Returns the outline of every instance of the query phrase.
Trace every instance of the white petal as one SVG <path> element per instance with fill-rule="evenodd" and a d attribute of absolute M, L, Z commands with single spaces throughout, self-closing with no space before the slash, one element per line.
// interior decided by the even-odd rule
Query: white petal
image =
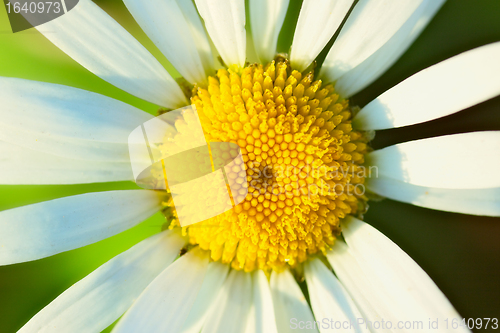
<path fill-rule="evenodd" d="M 460 316 L 442 293 L 429 277 L 410 257 L 388 238 L 369 225 L 352 217 L 347 217 L 342 224 L 344 236 L 348 246 L 362 270 L 378 287 L 378 291 L 382 291 L 384 300 L 380 304 L 391 304 L 391 310 L 400 320 L 423 321 L 424 325 L 428 322 L 429 318 L 439 318 L 439 332 L 468 332 L 468 330 L 460 327 L 456 331 L 450 327 L 446 329 L 445 319 L 452 320 L 461 320 Z"/>
<path fill-rule="evenodd" d="M 219 292 L 223 284 L 226 279 L 229 268 L 229 265 L 218 262 L 211 262 L 209 265 L 200 291 L 192 308 L 185 322 L 183 328 L 179 331 L 182 333 L 199 333 L 206 319 L 208 313 L 215 300 L 217 299 Z"/>
<path fill-rule="evenodd" d="M 35 27 L 48 39 L 64 52 L 90 71 L 106 81 L 134 95 L 156 104 L 175 109 L 188 104 L 180 88 L 170 75 L 152 55 L 120 25 L 90 0 L 80 0 L 74 8 L 61 17 Z"/>
<path fill-rule="evenodd" d="M 288 270 L 278 273 L 273 271 L 271 275 L 271 279 L 270 283 L 273 300 L 277 328 L 279 333 L 291 333 L 296 332 L 300 321 L 307 322 L 314 322 L 314 318 L 307 302 L 298 285 L 292 275 Z M 317 329 L 310 329 L 311 332 L 318 332 Z"/>
<path fill-rule="evenodd" d="M 290 60 L 293 68 L 299 71 L 305 70 L 315 59 L 338 29 L 352 5 L 354 0 L 304 0 L 300 12 L 291 48 Z"/>
<path fill-rule="evenodd" d="M 500 131 L 491 131 L 489 132 L 476 132 L 450 135 L 407 142 L 375 151 L 367 155 L 367 164 L 376 166 L 380 176 L 420 186 L 447 189 L 475 189 L 500 187 L 500 175 L 497 171 L 500 167 Z"/>
<path fill-rule="evenodd" d="M 114 328 L 112 332 L 178 332 L 181 328 L 189 313 L 201 288 L 208 265 L 208 255 L 196 251 L 190 251 L 164 270 L 143 292 Z"/>
<path fill-rule="evenodd" d="M 353 301 L 333 274 L 319 259 L 314 259 L 305 264 L 305 276 L 312 308 L 314 313 L 315 319 L 321 323 L 320 328 L 320 333 L 329 332 L 370 332 L 363 326 L 356 327 L 343 323 L 357 323 L 358 318 L 361 318 L 360 313 Z M 343 325 L 337 326 L 330 324 L 333 319 Z"/>
<path fill-rule="evenodd" d="M 166 231 L 145 240 L 107 262 L 68 289 L 38 313 L 21 329 L 18 333 L 35 332 L 99 332 L 103 330 L 120 317 L 154 278 L 177 257 L 180 249 L 185 243 L 183 239 L 171 231 Z"/>
<path fill-rule="evenodd" d="M 248 315 L 248 319 L 246 323 L 246 326 L 242 332 L 243 333 L 255 333 L 259 332 L 256 327 L 257 323 L 253 320 L 256 318 L 256 312 L 255 305 L 252 303 L 249 310 Z"/>
<path fill-rule="evenodd" d="M 173 1 L 151 0 L 146 2 L 138 0 L 125 0 L 124 2 L 128 9 L 144 31 L 180 73 L 185 78 L 192 83 L 204 83 L 207 79 L 207 75 L 214 72 L 213 57 L 207 35 L 192 1 L 178 0 Z"/>
<path fill-rule="evenodd" d="M 413 43 L 445 2 L 445 0 L 424 0 L 420 6 L 394 35 L 381 47 L 359 65 L 348 71 L 336 81 L 335 88 L 338 93 L 345 98 L 352 96 L 366 87 L 377 79 L 399 59 Z"/>
<path fill-rule="evenodd" d="M 128 137 L 134 128 L 153 118 L 151 115 L 129 105 L 102 95 L 70 87 L 20 79 L 0 77 L 0 99 L 3 103 L 0 113 L 0 149 L 2 158 L 0 183 L 9 184 L 63 184 L 129 180 L 133 179 L 128 146 Z"/>
<path fill-rule="evenodd" d="M 398 1 L 390 0 L 360 0 L 355 6 L 334 44 L 330 50 L 322 66 L 322 70 L 320 74 L 328 81 L 334 81 L 344 74 L 348 71 L 356 67 L 373 54 L 389 40 L 403 25 L 419 7 L 424 0 L 402 0 Z"/>
<path fill-rule="evenodd" d="M 64 184 L 87 183 L 127 180 L 133 180 L 133 176 L 130 162 L 117 162 L 86 160 L 62 157 L 29 149 L 6 142 L 0 141 L 0 184 L 16 185 L 25 184 Z"/>
<path fill-rule="evenodd" d="M 367 188 L 371 191 L 382 196 L 395 200 L 423 207 L 445 211 L 476 215 L 496 216 L 500 216 L 500 187 L 483 189 L 446 189 L 418 186 L 383 177 L 368 179 L 366 184 Z"/>
<path fill-rule="evenodd" d="M 251 0 L 249 3 L 251 26 L 252 35 L 255 49 L 260 59 L 261 63 L 268 63 L 275 57 L 278 37 L 284 21 L 290 0 L 277 0 L 273 1 L 263 0 Z"/>
<path fill-rule="evenodd" d="M 222 288 L 217 299 L 211 308 L 201 333 L 231 333 L 243 331 L 243 329 L 246 325 L 252 301 L 252 283 L 250 274 L 242 271 L 232 270 L 229 275 Z"/>
<path fill-rule="evenodd" d="M 490 99 L 500 94 L 500 41 L 465 52 L 421 71 L 405 80 L 381 95 L 364 107 L 357 115 L 354 120 L 355 127 L 365 130 L 377 130 L 416 124 L 446 116 Z"/>
<path fill-rule="evenodd" d="M 137 127 L 153 118 L 150 114 L 117 100 L 102 95 L 71 87 L 41 82 L 12 78 L 6 78 L 0 77 L 0 98 L 2 105 L 0 112 L 0 140 L 38 151 L 73 159 L 118 162 L 129 162 L 128 143 L 128 138 L 131 132 Z"/>
<path fill-rule="evenodd" d="M 374 284 L 363 271 L 343 241 L 337 240 L 332 250 L 327 252 L 327 258 L 343 286 L 349 293 L 358 307 L 365 321 L 370 322 L 392 321 L 397 322 L 397 318 L 393 314 L 390 307 L 386 307 L 383 301 L 383 296 Z M 391 332 L 391 329 L 377 329 L 376 332 Z M 363 325 L 363 322 L 355 321 L 361 325 Z"/>
<path fill-rule="evenodd" d="M 244 0 L 195 0 L 196 5 L 199 12 L 205 23 L 206 28 L 211 38 L 223 60 L 227 66 L 234 65 L 244 66 L 246 57 L 246 42 L 245 19 L 245 4 Z"/>
<path fill-rule="evenodd" d="M 161 208 L 162 195 L 153 191 L 141 190 L 121 190 L 117 191 L 97 192 L 67 197 L 11 209 L 0 212 L 0 265 L 4 265 L 34 260 L 77 248 L 99 241 L 121 232 L 136 225 L 153 214 Z"/>
<path fill-rule="evenodd" d="M 252 333 L 256 332 L 263 333 L 278 333 L 276 324 L 273 306 L 273 302 L 268 279 L 262 270 L 258 270 L 252 273 L 253 291 L 253 300 L 251 308 L 251 313 L 247 322 L 246 333 Z"/>

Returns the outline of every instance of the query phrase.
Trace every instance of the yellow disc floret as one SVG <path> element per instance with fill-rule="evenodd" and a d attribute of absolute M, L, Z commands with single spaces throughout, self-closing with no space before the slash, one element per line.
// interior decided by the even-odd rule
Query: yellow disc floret
<path fill-rule="evenodd" d="M 323 86 L 320 80 L 314 81 L 313 71 L 303 75 L 299 72 L 291 69 L 287 61 L 273 62 L 265 66 L 255 64 L 242 68 L 220 69 L 215 77 L 209 77 L 207 89 L 196 87 L 191 101 L 196 107 L 208 142 L 215 141 L 231 142 L 240 146 L 247 175 L 248 193 L 245 199 L 233 209 L 213 218 L 184 228 L 189 237 L 190 243 L 210 252 L 212 260 L 230 264 L 234 269 L 257 270 L 281 269 L 288 265 L 294 267 L 307 259 L 309 255 L 323 252 L 331 246 L 339 232 L 339 220 L 347 215 L 364 211 L 366 199 L 362 185 L 364 181 L 363 159 L 367 149 L 367 137 L 351 128 L 351 109 L 347 100 L 341 100 L 332 85 Z"/>

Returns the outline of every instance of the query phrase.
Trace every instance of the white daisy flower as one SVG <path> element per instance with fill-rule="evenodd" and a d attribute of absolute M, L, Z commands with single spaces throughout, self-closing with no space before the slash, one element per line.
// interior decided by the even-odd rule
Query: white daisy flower
<path fill-rule="evenodd" d="M 443 4 L 443 0 L 306 0 L 302 4 L 289 56 L 276 54 L 277 39 L 290 1 L 249 0 L 247 14 L 244 0 L 173 0 L 123 0 L 137 23 L 186 80 L 182 87 L 136 39 L 90 0 L 80 0 L 77 6 L 59 18 L 37 27 L 50 41 L 97 76 L 131 94 L 170 110 L 195 104 L 208 141 L 231 141 L 240 147 L 249 177 L 256 180 L 244 202 L 222 215 L 181 229 L 167 191 L 129 190 L 89 193 L 43 202 L 0 212 L 0 265 L 6 265 L 35 260 L 94 243 L 131 228 L 161 209 L 169 218 L 169 230 L 162 231 L 118 255 L 69 288 L 26 323 L 20 332 L 100 332 L 121 317 L 112 332 L 280 332 L 311 331 L 382 332 L 427 330 L 433 319 L 439 332 L 468 331 L 457 312 L 426 273 L 391 240 L 362 220 L 370 193 L 432 209 L 478 215 L 500 216 L 500 132 L 476 132 L 412 141 L 373 151 L 369 146 L 373 131 L 421 123 L 451 114 L 500 95 L 500 43 L 489 44 L 461 54 L 423 70 L 391 88 L 359 111 L 346 99 L 372 83 L 404 53 Z M 1 184 L 73 184 L 133 180 L 127 142 L 130 132 L 153 117 L 148 113 L 103 95 L 60 85 L 0 77 L 0 150 L 2 157 L 0 180 Z M 321 68 L 315 68 L 315 59 L 336 32 L 340 31 Z M 318 185 L 315 193 L 301 191 L 304 185 Z M 299 286 L 298 280 L 306 280 L 308 298 Z M 378 174 L 371 177 L 363 171 L 372 167 Z M 285 193 L 275 193 L 273 184 L 285 189 Z M 469 161 L 478 172 L 468 173 Z"/>

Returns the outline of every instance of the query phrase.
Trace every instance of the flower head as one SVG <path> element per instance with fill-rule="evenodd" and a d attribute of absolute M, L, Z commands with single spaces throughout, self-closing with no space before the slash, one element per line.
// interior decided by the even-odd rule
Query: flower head
<path fill-rule="evenodd" d="M 352 130 L 351 119 L 351 109 L 347 100 L 340 100 L 332 85 L 322 86 L 321 80 L 314 80 L 314 71 L 303 75 L 290 67 L 287 61 L 273 61 L 266 65 L 250 65 L 242 69 L 236 68 L 218 70 L 217 78 L 209 77 L 207 88 L 196 87 L 192 102 L 196 105 L 208 141 L 234 142 L 240 147 L 245 165 L 248 193 L 244 201 L 228 212 L 187 228 L 191 243 L 211 252 L 212 260 L 231 264 L 232 268 L 248 271 L 256 269 L 284 268 L 286 264 L 292 267 L 305 261 L 309 255 L 324 252 L 333 245 L 336 236 L 340 233 L 339 220 L 350 214 L 363 212 L 366 199 L 363 190 L 356 187 L 363 184 L 364 180 L 361 170 L 367 148 L 365 134 Z"/>
<path fill-rule="evenodd" d="M 444 2 L 433 0 L 409 1 L 364 0 L 358 1 L 303 1 L 289 57 L 276 54 L 276 44 L 289 1 L 249 1 L 250 25 L 246 23 L 245 3 L 241 0 L 151 1 L 124 0 L 134 18 L 185 79 L 181 86 L 134 38 L 89 0 L 81 0 L 74 10 L 37 28 L 51 41 L 98 76 L 124 90 L 169 110 L 194 104 L 207 142 L 230 142 L 242 155 L 242 162 L 234 164 L 233 174 L 244 175 L 243 182 L 225 173 L 234 208 L 199 223 L 181 227 L 178 208 L 167 191 L 134 190 L 84 194 L 0 212 L 0 263 L 9 264 L 37 259 L 89 244 L 126 230 L 158 210 L 164 211 L 169 227 L 114 258 L 68 289 L 26 324 L 20 332 L 45 330 L 70 331 L 100 331 L 124 314 L 114 331 L 227 332 L 286 332 L 303 322 L 316 330 L 316 321 L 332 323 L 327 329 L 355 322 L 356 331 L 374 330 L 366 324 L 382 318 L 393 325 L 437 317 L 440 325 L 461 318 L 429 277 L 410 257 L 379 231 L 362 221 L 369 196 L 376 194 L 435 209 L 496 216 L 500 215 L 497 197 L 500 178 L 489 171 L 464 180 L 455 163 L 471 157 L 481 167 L 498 165 L 499 132 L 480 132 L 414 141 L 374 151 L 368 146 L 374 130 L 411 125 L 447 115 L 498 95 L 500 44 L 495 43 L 464 53 L 412 76 L 361 109 L 349 104 L 348 97 L 367 86 L 389 67 L 413 41 Z M 0 97 L 6 101 L 6 118 L 0 149 L 12 153 L 1 181 L 11 184 L 80 183 L 131 180 L 127 139 L 132 130 L 152 119 L 149 114 L 108 97 L 72 88 L 0 77 Z M 340 27 L 340 31 L 320 70 L 314 61 Z M 176 133 L 189 139 L 191 120 L 185 119 L 174 122 Z M 178 163 L 173 167 L 191 170 L 211 164 L 192 157 L 188 166 Z M 161 134 L 159 149 L 173 153 L 170 133 Z M 154 183 L 165 175 L 165 164 L 151 169 Z M 376 178 L 369 178 L 365 167 L 377 166 Z M 308 302 L 299 286 L 298 280 L 307 282 Z M 214 190 L 209 184 L 201 184 L 200 192 Z M 233 157 L 231 146 L 221 153 Z M 24 172 L 36 163 L 38 169 Z"/>

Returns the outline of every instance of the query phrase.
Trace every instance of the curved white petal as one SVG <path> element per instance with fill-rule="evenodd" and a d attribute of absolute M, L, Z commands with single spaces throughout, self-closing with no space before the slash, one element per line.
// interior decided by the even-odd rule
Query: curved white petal
<path fill-rule="evenodd" d="M 425 28 L 445 2 L 445 0 L 424 0 L 420 6 L 394 35 L 382 46 L 378 50 L 357 66 L 348 71 L 337 80 L 335 86 L 336 91 L 345 98 L 352 96 L 369 85 L 377 79 L 401 57 Z"/>
<path fill-rule="evenodd" d="M 254 304 L 252 303 L 249 310 L 248 315 L 248 320 L 246 321 L 246 325 L 242 331 L 240 332 L 245 333 L 256 333 L 260 331 L 257 331 L 256 324 L 258 323 L 254 322 L 254 320 L 256 317 L 256 310 Z"/>
<path fill-rule="evenodd" d="M 364 107 L 354 118 L 354 125 L 358 128 L 365 130 L 377 130 L 416 124 L 446 116 L 490 99 L 500 94 L 500 41 L 465 52 L 421 71 L 410 77 L 384 93 Z"/>
<path fill-rule="evenodd" d="M 252 286 L 251 275 L 242 271 L 232 270 L 224 284 L 218 296 L 210 310 L 205 323 L 201 332 L 204 333 L 230 333 L 243 331 L 247 323 L 248 317 L 252 302 Z"/>
<path fill-rule="evenodd" d="M 337 240 L 331 251 L 327 251 L 327 259 L 332 266 L 336 275 L 344 287 L 351 296 L 360 311 L 365 322 L 382 322 L 382 320 L 394 322 L 398 320 L 391 311 L 390 304 L 387 308 L 383 294 L 383 290 L 379 290 L 373 281 L 366 275 L 350 252 L 347 246 L 343 241 Z M 393 332 L 385 326 L 375 332 Z M 357 322 L 363 326 L 363 322 Z"/>
<path fill-rule="evenodd" d="M 245 19 L 245 4 L 244 0 L 195 0 L 198 11 L 203 19 L 208 33 L 221 56 L 227 66 L 234 65 L 244 66 L 246 57 L 246 42 Z"/>
<path fill-rule="evenodd" d="M 162 194 L 153 191 L 141 190 L 121 190 L 117 191 L 97 192 L 67 197 L 11 209 L 0 212 L 0 264 L 5 265 L 34 260 L 77 248 L 99 241 L 119 233 L 138 224 L 153 214 L 161 208 Z"/>
<path fill-rule="evenodd" d="M 208 265 L 208 255 L 204 254 L 200 251 L 190 251 L 164 270 L 143 292 L 114 328 L 112 332 L 178 332 L 181 328 L 189 313 L 201 288 Z"/>
<path fill-rule="evenodd" d="M 320 75 L 330 82 L 334 81 L 347 72 L 360 64 L 374 53 L 393 37 L 393 36 L 404 24 L 419 7 L 424 0 L 402 0 L 398 1 L 388 0 L 360 0 L 355 6 L 334 44 L 330 50 L 324 61 Z"/>
<path fill-rule="evenodd" d="M 342 224 L 344 237 L 350 250 L 366 276 L 378 287 L 378 291 L 382 291 L 384 300 L 376 300 L 383 304 L 390 304 L 392 313 L 401 320 L 418 321 L 428 322 L 429 318 L 437 318 L 439 322 L 439 328 L 436 332 L 469 332 L 461 327 L 455 330 L 450 327 L 446 328 L 445 320 L 461 319 L 457 312 L 430 278 L 410 257 L 388 238 L 371 226 L 353 217 L 347 217 Z"/>
<path fill-rule="evenodd" d="M 270 289 L 269 282 L 265 274 L 262 270 L 258 270 L 252 273 L 253 293 L 253 301 L 251 307 L 251 311 L 247 323 L 245 333 L 278 333 L 274 313 L 272 295 Z"/>
<path fill-rule="evenodd" d="M 124 2 L 128 9 L 144 31 L 185 79 L 192 83 L 204 83 L 207 79 L 207 75 L 214 71 L 213 57 L 207 35 L 192 1 L 178 0 L 163 1 L 159 0 L 142 1 L 138 0 L 125 0 Z"/>
<path fill-rule="evenodd" d="M 350 296 L 330 270 L 318 259 L 313 259 L 306 263 L 305 268 L 305 276 L 312 308 L 314 313 L 315 319 L 321 323 L 319 329 L 321 333 L 330 332 L 370 332 L 364 325 L 355 326 L 346 323 L 358 323 L 358 318 L 362 318 L 360 313 Z M 342 323 L 338 326 L 333 325 L 331 320 Z"/>
<path fill-rule="evenodd" d="M 305 323 L 310 322 L 314 322 L 314 318 L 312 314 L 309 306 L 297 283 L 289 271 L 285 269 L 285 271 L 278 273 L 274 271 L 271 274 L 271 278 L 270 282 L 273 299 L 274 309 L 276 317 L 276 323 L 279 333 L 291 333 L 296 332 L 301 321 Z M 315 328 L 307 330 L 311 332 L 317 332 L 319 331 Z"/>
<path fill-rule="evenodd" d="M 211 262 L 208 267 L 202 286 L 194 304 L 180 332 L 183 333 L 199 333 L 206 319 L 208 313 L 213 305 L 226 278 L 229 270 L 229 265 L 218 262 Z"/>
<path fill-rule="evenodd" d="M 156 104 L 170 108 L 178 108 L 188 103 L 180 88 L 170 75 L 152 55 L 130 34 L 107 14 L 90 0 L 80 0 L 74 8 L 56 19 L 36 27 L 42 34 L 64 52 L 83 66 L 96 75 L 110 83 L 134 95 Z"/>
<path fill-rule="evenodd" d="M 304 0 L 300 12 L 291 48 L 290 60 L 293 68 L 299 71 L 305 70 L 315 59 L 338 29 L 352 5 L 354 0 Z"/>
<path fill-rule="evenodd" d="M 263 63 L 268 63 L 275 57 L 278 37 L 284 21 L 290 0 L 277 0 L 273 1 L 263 0 L 251 0 L 249 3 L 252 37 L 255 50 L 262 64 Z"/>
<path fill-rule="evenodd" d="M 376 166 L 380 176 L 420 186 L 447 189 L 475 189 L 500 187 L 500 175 L 497 171 L 500 167 L 500 131 L 490 131 L 488 132 L 475 132 L 443 136 L 402 143 L 369 153 L 367 157 L 367 164 Z"/>
<path fill-rule="evenodd" d="M 153 118 L 150 114 L 117 100 L 98 94 L 66 86 L 21 79 L 0 77 L 0 98 L 2 105 L 0 112 L 0 140 L 38 151 L 72 159 L 118 162 L 129 162 L 128 143 L 128 138 L 131 132 L 137 127 Z"/>
<path fill-rule="evenodd" d="M 0 141 L 0 184 L 14 185 L 29 184 L 64 184 L 87 183 L 115 181 L 133 180 L 133 176 L 130 162 L 117 162 L 86 160 L 67 158 L 33 150 L 6 142 Z"/>
<path fill-rule="evenodd" d="M 382 196 L 395 200 L 412 204 L 418 206 L 445 211 L 476 215 L 495 216 L 500 216 L 500 187 L 495 188 L 477 189 L 446 189 L 418 186 L 388 178 L 382 177 L 367 180 L 366 187 L 371 191 Z"/>
<path fill-rule="evenodd" d="M 185 240 L 170 230 L 150 237 L 107 262 L 68 289 L 38 313 L 22 329 L 18 333 L 37 332 L 99 332 L 103 330 L 120 317 L 154 278 L 177 257 L 180 249 L 185 244 Z"/>

